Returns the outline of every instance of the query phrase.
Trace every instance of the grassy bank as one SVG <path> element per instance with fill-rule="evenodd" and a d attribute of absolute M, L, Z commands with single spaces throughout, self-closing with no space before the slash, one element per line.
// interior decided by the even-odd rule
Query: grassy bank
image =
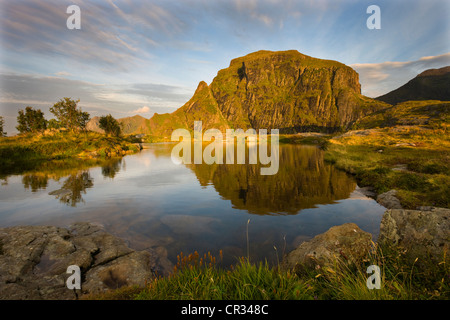
<path fill-rule="evenodd" d="M 402 252 L 391 248 L 377 248 L 360 263 L 349 265 L 344 261 L 338 260 L 334 263 L 319 269 L 305 271 L 298 273 L 269 266 L 263 263 L 255 264 L 243 258 L 233 267 L 226 269 L 217 266 L 216 259 L 209 254 L 202 257 L 196 252 L 186 256 L 180 255 L 173 273 L 169 276 L 156 278 L 143 287 L 125 287 L 102 294 L 88 296 L 87 299 L 128 300 L 262 300 L 357 300 L 377 299 L 381 300 L 402 299 L 449 299 L 450 295 L 448 283 L 449 269 L 445 263 L 430 264 L 426 268 L 418 269 L 415 263 L 406 262 Z M 381 289 L 367 289 L 367 267 L 374 264 L 381 268 Z"/>
<path fill-rule="evenodd" d="M 107 158 L 121 156 L 139 151 L 139 147 L 135 145 L 132 141 L 124 138 L 107 136 L 103 134 L 92 132 L 81 133 L 63 132 L 48 132 L 45 134 L 31 134 L 0 138 L 0 169 L 2 173 L 11 173 L 34 169 L 37 164 L 51 160 L 88 159 Z"/>
<path fill-rule="evenodd" d="M 359 186 L 372 186 L 378 194 L 394 189 L 398 191 L 397 195 L 404 207 L 414 209 L 418 206 L 427 206 L 450 207 L 450 139 L 449 130 L 450 126 L 443 124 L 438 128 L 419 126 L 401 126 L 376 129 L 369 129 L 354 131 L 332 138 L 326 146 L 325 159 L 334 164 L 339 168 L 353 174 L 357 180 Z"/>

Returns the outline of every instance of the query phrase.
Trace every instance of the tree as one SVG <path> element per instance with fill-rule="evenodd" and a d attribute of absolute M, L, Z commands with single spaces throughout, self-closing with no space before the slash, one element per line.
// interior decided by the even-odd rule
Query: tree
<path fill-rule="evenodd" d="M 86 127 L 90 119 L 90 114 L 87 112 L 82 112 L 80 109 L 80 113 L 78 119 L 78 125 L 80 129 L 85 130 L 86 130 Z"/>
<path fill-rule="evenodd" d="M 69 98 L 65 97 L 59 101 L 50 108 L 50 112 L 52 112 L 61 126 L 66 128 L 72 131 L 79 130 L 85 130 L 87 124 L 90 118 L 89 113 L 82 111 L 77 105 L 80 100 L 75 101 Z"/>
<path fill-rule="evenodd" d="M 60 129 L 61 126 L 59 122 L 55 119 L 50 119 L 48 122 L 48 129 Z"/>
<path fill-rule="evenodd" d="M 120 136 L 121 132 L 121 127 L 118 121 L 113 117 L 110 114 L 106 116 L 102 116 L 99 121 L 99 127 L 104 130 L 106 134 L 116 136 Z"/>
<path fill-rule="evenodd" d="M 0 137 L 3 137 L 7 135 L 6 131 L 5 133 L 4 130 L 4 120 L 2 116 L 0 116 Z"/>
<path fill-rule="evenodd" d="M 29 106 L 28 106 L 23 110 L 19 110 L 19 114 L 17 118 L 18 126 L 15 128 L 21 133 L 44 131 L 47 126 L 47 122 L 44 116 L 44 113 L 39 109 L 36 110 Z"/>

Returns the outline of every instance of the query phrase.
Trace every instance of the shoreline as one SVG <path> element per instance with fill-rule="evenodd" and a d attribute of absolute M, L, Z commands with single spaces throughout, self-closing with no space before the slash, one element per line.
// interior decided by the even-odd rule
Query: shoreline
<path fill-rule="evenodd" d="M 203 267 L 197 253 L 186 256 L 180 255 L 176 267 L 170 270 L 173 265 L 155 251 L 147 249 L 138 251 L 129 248 L 124 240 L 105 231 L 103 227 L 94 223 L 78 222 L 67 228 L 48 226 L 20 226 L 0 228 L 0 299 L 48 299 L 52 300 L 93 299 L 113 299 L 117 294 L 120 298 L 125 292 L 142 294 L 149 290 L 148 284 L 175 281 L 176 277 L 186 277 L 192 272 L 198 276 L 212 272 L 217 275 L 234 273 L 243 268 L 258 268 L 258 263 L 251 263 L 243 258 L 228 270 L 215 267 L 216 257 L 208 256 L 211 263 Z M 398 254 L 403 255 L 402 267 L 412 266 L 426 272 L 431 265 L 441 265 L 442 261 L 448 263 L 445 253 L 450 244 L 445 234 L 450 226 L 450 209 L 442 208 L 429 208 L 424 210 L 386 209 L 380 225 L 380 234 L 376 242 L 372 242 L 372 236 L 353 223 L 347 223 L 333 227 L 310 240 L 302 242 L 299 246 L 284 255 L 278 266 L 270 267 L 266 264 L 264 272 L 276 272 L 283 276 L 292 277 L 292 281 L 311 281 L 318 276 L 325 276 L 328 268 L 341 268 L 342 261 L 357 266 L 366 265 L 366 259 L 375 259 L 376 264 L 387 263 L 379 255 Z M 81 290 L 68 290 L 65 283 L 70 275 L 65 272 L 68 265 L 78 265 L 81 269 Z M 434 247 L 429 241 L 430 237 L 435 241 L 442 241 L 442 246 Z M 345 278 L 350 270 L 344 267 L 342 276 Z M 422 229 L 424 222 L 427 227 L 426 231 Z M 334 270 L 330 275 L 336 275 Z"/>

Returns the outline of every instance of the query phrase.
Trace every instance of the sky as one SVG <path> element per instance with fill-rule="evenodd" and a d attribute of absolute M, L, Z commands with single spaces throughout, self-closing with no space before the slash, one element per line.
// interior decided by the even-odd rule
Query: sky
<path fill-rule="evenodd" d="M 93 116 L 112 114 L 116 119 L 139 114 L 149 119 L 155 113 L 172 112 L 189 100 L 200 81 L 211 83 L 219 70 L 228 67 L 232 59 L 259 50 L 281 51 L 293 49 L 312 57 L 335 60 L 350 66 L 358 71 L 363 95 L 377 97 L 399 87 L 426 69 L 450 66 L 450 1 L 446 0 L 231 0 L 134 0 L 105 0 L 101 1 L 69 0 L 0 0 L 0 115 L 4 117 L 7 135 L 15 134 L 17 111 L 28 106 L 41 109 L 49 120 L 52 116 L 48 108 L 64 97 L 80 99 L 79 106 Z M 373 13 L 366 10 L 371 4 L 380 7 L 380 29 L 368 29 L 367 22 Z M 73 18 L 73 11 L 66 12 L 70 5 L 77 5 L 80 10 L 80 29 L 68 29 L 67 22 Z"/>

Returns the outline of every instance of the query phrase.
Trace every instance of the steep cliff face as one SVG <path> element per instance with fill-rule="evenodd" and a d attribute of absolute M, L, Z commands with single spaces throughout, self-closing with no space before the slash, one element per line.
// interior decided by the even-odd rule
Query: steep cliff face
<path fill-rule="evenodd" d="M 231 61 L 229 68 L 221 70 L 211 84 L 211 89 L 220 109 L 232 127 L 241 128 L 251 127 L 256 129 L 263 128 L 278 128 L 284 131 L 301 130 L 308 127 L 329 128 L 335 128 L 346 125 L 357 118 L 359 113 L 355 112 L 359 105 L 360 87 L 357 74 L 353 69 L 337 62 L 311 58 L 296 51 L 276 52 L 260 51 Z"/>
<path fill-rule="evenodd" d="M 260 51 L 232 60 L 229 67 L 219 71 L 209 87 L 202 81 L 189 102 L 170 115 L 157 115 L 151 119 L 151 134 L 163 134 L 167 136 L 173 129 L 183 127 L 192 128 L 194 120 L 203 120 L 203 129 L 214 127 L 220 129 L 233 128 L 278 129 L 282 132 L 295 132 L 314 129 L 330 131 L 347 126 L 364 115 L 389 106 L 382 102 L 362 96 L 358 74 L 351 68 L 339 62 L 312 58 L 293 50 L 280 52 Z"/>

